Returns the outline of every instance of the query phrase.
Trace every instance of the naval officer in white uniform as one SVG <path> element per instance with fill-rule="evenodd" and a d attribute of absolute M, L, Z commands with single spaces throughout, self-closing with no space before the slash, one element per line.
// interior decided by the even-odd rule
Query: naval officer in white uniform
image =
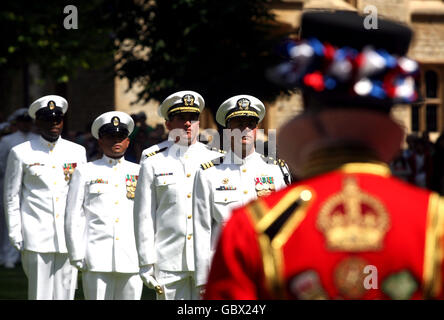
<path fill-rule="evenodd" d="M 135 231 L 139 262 L 141 270 L 140 274 L 145 284 L 150 287 L 157 287 L 157 299 L 175 300 L 184 299 L 198 299 L 194 276 L 194 253 L 192 213 L 192 206 L 193 184 L 195 173 L 199 168 L 201 162 L 211 160 L 222 156 L 220 152 L 210 150 L 203 144 L 197 141 L 199 130 L 199 116 L 204 107 L 204 100 L 201 95 L 193 91 L 179 91 L 166 98 L 159 107 L 159 111 L 166 121 L 166 126 L 169 130 L 169 136 L 170 144 L 156 151 L 147 159 L 142 161 L 134 207 Z"/>
<path fill-rule="evenodd" d="M 10 150 L 15 146 L 24 142 L 37 138 L 38 136 L 30 130 L 33 128 L 33 119 L 29 116 L 27 108 L 20 108 L 13 112 L 12 114 L 8 119 L 17 129 L 16 131 L 1 138 L 0 141 L 0 195 L 3 195 L 3 191 L 4 177 L 8 155 Z M 13 247 L 9 240 L 5 217 L 3 207 L 3 196 L 0 196 L 0 265 L 2 265 L 6 268 L 14 268 L 16 263 L 20 261 L 20 252 Z"/>
<path fill-rule="evenodd" d="M 65 205 L 71 176 L 77 166 L 86 162 L 86 153 L 84 147 L 66 140 L 60 137 L 63 126 L 63 118 L 68 108 L 68 103 L 64 98 L 56 95 L 49 95 L 41 98 L 32 103 L 29 109 L 29 115 L 33 118 L 40 134 L 38 138 L 20 144 L 11 149 L 8 156 L 4 187 L 4 202 L 10 241 L 18 250 L 22 251 L 22 265 L 28 280 L 28 299 L 73 299 L 77 281 L 77 270 L 70 265 L 67 253 L 64 229 Z"/>
<path fill-rule="evenodd" d="M 98 142 L 104 154 L 102 158 L 78 167 L 72 178 L 67 201 L 65 227 L 67 246 L 71 263 L 82 271 L 82 279 L 84 292 L 86 300 L 140 300 L 143 284 L 139 274 L 138 260 L 134 236 L 133 207 L 135 192 L 140 166 L 124 159 L 124 155 L 130 143 L 128 136 L 134 130 L 134 123 L 131 117 L 124 112 L 112 111 L 103 114 L 96 118 L 92 125 L 91 132 Z"/>
<path fill-rule="evenodd" d="M 224 157 L 217 161 L 202 163 L 201 168 L 196 175 L 193 193 L 193 212 L 195 252 L 196 285 L 203 291 L 220 231 L 224 223 L 229 217 L 233 208 L 244 205 L 256 198 L 280 189 L 286 186 L 285 178 L 290 176 L 288 168 L 282 160 L 275 160 L 264 156 L 255 151 L 255 142 L 258 124 L 262 121 L 265 114 L 265 105 L 258 99 L 249 95 L 237 95 L 226 100 L 218 109 L 216 116 L 218 123 L 229 130 L 230 135 L 224 135 L 224 139 L 228 139 L 231 148 Z"/>

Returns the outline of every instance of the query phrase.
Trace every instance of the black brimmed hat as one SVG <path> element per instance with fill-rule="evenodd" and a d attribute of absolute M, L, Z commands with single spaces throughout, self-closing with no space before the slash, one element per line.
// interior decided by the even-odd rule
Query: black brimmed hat
<path fill-rule="evenodd" d="M 91 132 L 94 137 L 98 139 L 106 135 L 110 135 L 118 133 L 128 136 L 133 132 L 134 126 L 134 122 L 132 118 L 127 114 L 123 112 L 117 111 L 111 111 L 103 114 L 96 118 L 93 123 L 91 128 Z"/>

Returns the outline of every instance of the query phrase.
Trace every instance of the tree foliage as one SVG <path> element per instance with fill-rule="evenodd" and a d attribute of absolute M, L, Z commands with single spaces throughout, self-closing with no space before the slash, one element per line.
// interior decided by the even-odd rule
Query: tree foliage
<path fill-rule="evenodd" d="M 103 0 L 79 1 L 65 1 L 55 0 L 35 1 L 15 0 L 3 2 L 0 14 L 0 27 L 3 36 L 0 45 L 0 68 L 7 70 L 15 69 L 24 65 L 33 63 L 39 66 L 43 76 L 52 78 L 57 82 L 67 82 L 72 75 L 80 68 L 86 69 L 101 66 L 106 62 L 112 61 L 114 46 L 112 30 L 114 21 L 113 2 L 109 3 Z M 64 29 L 64 19 L 68 16 L 64 12 L 64 7 L 69 4 L 78 7 L 78 29 Z"/>
<path fill-rule="evenodd" d="M 272 53 L 272 48 L 281 36 L 280 27 L 275 21 L 267 6 L 268 0 L 174 0 L 149 0 L 125 3 L 118 18 L 119 26 L 115 31 L 119 46 L 117 64 L 117 75 L 128 78 L 131 87 L 137 84 L 142 84 L 143 88 L 138 94 L 138 101 L 147 101 L 153 99 L 160 101 L 173 92 L 188 89 L 197 91 L 204 96 L 207 105 L 214 113 L 223 101 L 231 96 L 239 94 L 251 94 L 265 101 L 272 101 L 281 93 L 281 89 L 268 82 L 263 74 L 266 68 L 275 62 L 276 57 Z"/>

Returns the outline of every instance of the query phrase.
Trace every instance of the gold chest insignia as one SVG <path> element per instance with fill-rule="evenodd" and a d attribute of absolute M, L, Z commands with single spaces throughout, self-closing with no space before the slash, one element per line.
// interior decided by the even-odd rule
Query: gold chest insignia
<path fill-rule="evenodd" d="M 347 251 L 374 251 L 381 250 L 385 235 L 390 225 L 390 219 L 383 203 L 375 197 L 369 194 L 364 192 L 360 189 L 356 178 L 352 177 L 346 177 L 343 182 L 343 189 L 330 197 L 321 205 L 317 220 L 317 227 L 325 236 L 327 247 L 330 250 Z"/>

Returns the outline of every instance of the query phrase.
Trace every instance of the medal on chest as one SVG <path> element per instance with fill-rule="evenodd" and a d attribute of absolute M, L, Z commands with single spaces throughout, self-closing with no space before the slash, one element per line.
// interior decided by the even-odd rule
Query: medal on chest
<path fill-rule="evenodd" d="M 69 182 L 75 169 L 77 165 L 76 163 L 65 163 L 63 166 L 63 170 L 65 177 L 65 181 Z"/>
<path fill-rule="evenodd" d="M 127 198 L 130 199 L 134 199 L 135 195 L 135 191 L 136 189 L 138 176 L 136 175 L 126 175 L 126 184 Z"/>
<path fill-rule="evenodd" d="M 264 196 L 270 194 L 275 190 L 274 178 L 269 176 L 262 176 L 260 177 L 256 177 L 254 178 L 255 182 L 255 189 L 258 197 Z"/>

